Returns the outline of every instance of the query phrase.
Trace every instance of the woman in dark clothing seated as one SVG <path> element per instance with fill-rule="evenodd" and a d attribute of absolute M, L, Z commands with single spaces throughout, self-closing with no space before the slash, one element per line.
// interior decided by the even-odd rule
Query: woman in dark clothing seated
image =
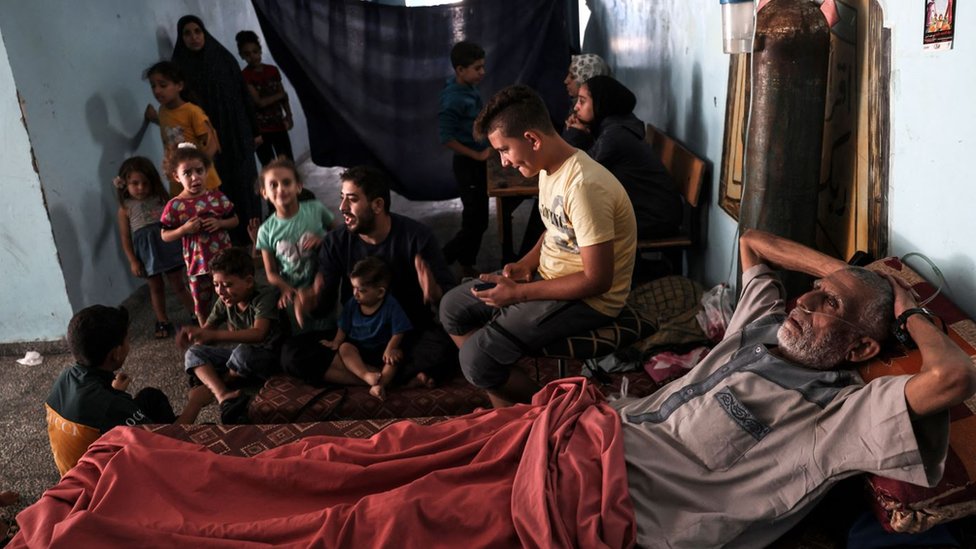
<path fill-rule="evenodd" d="M 676 233 L 681 223 L 683 210 L 681 197 L 658 155 L 645 140 L 645 124 L 632 113 L 637 99 L 628 88 L 609 76 L 594 76 L 580 86 L 575 112 L 578 121 L 563 133 L 563 137 L 574 146 L 583 150 L 613 173 L 623 185 L 631 200 L 637 218 L 639 239 L 660 238 Z"/>

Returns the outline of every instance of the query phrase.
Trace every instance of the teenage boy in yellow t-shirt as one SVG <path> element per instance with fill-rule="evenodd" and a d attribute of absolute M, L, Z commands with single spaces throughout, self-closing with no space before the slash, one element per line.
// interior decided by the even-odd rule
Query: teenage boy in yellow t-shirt
<path fill-rule="evenodd" d="M 539 387 L 516 368 L 510 368 L 523 354 L 539 350 L 551 342 L 609 323 L 619 314 L 628 295 L 636 250 L 636 222 L 630 200 L 618 180 L 605 168 L 563 140 L 552 125 L 548 111 L 538 94 L 524 86 L 510 86 L 495 94 L 475 120 L 475 128 L 500 154 L 503 166 L 515 166 L 525 178 L 539 174 L 539 208 L 546 230 L 534 248 L 519 261 L 506 265 L 501 274 L 483 274 L 479 279 L 460 285 L 444 296 L 440 308 L 441 322 L 460 349 L 460 361 L 465 377 L 473 384 L 486 390 L 495 408 L 528 401 Z"/>

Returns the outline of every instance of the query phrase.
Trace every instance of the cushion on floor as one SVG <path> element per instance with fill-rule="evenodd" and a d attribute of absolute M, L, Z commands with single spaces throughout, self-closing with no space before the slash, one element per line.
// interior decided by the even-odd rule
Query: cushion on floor
<path fill-rule="evenodd" d="M 873 475 L 868 476 L 868 488 L 873 496 L 874 511 L 886 529 L 895 532 L 920 532 L 939 524 L 976 513 L 976 417 L 973 412 L 976 407 L 976 398 L 972 398 L 950 410 L 949 448 L 942 480 L 935 488 L 922 487 Z M 950 337 L 972 357 L 976 354 L 976 324 L 944 296 L 940 294 L 926 306 L 942 318 L 948 327 Z M 878 357 L 858 370 L 866 382 L 883 375 L 915 374 L 920 370 L 921 358 L 918 349 L 908 350 L 899 346 L 885 351 Z M 922 301 L 935 293 L 936 288 L 897 258 L 885 258 L 867 266 L 874 271 L 898 276 L 910 283 Z"/>
<path fill-rule="evenodd" d="M 330 416 L 346 395 L 344 389 L 310 387 L 297 379 L 285 376 L 277 376 L 269 379 L 250 402 L 248 412 L 250 418 L 259 417 L 263 419 L 262 423 L 292 423 L 313 421 Z"/>
<path fill-rule="evenodd" d="M 381 401 L 369 394 L 367 386 L 335 387 L 320 396 L 320 404 L 308 406 L 310 399 L 321 393 L 322 389 L 306 385 L 296 379 L 284 377 L 270 379 L 251 402 L 248 413 L 252 422 L 257 424 L 290 423 L 300 409 L 305 409 L 297 421 L 324 421 L 340 419 L 388 419 L 462 415 L 490 405 L 485 392 L 471 385 L 459 374 L 440 386 L 430 389 L 424 387 L 410 388 L 395 388 L 388 391 L 386 399 Z M 599 388 L 607 395 L 619 392 L 624 375 L 629 379 L 628 395 L 633 396 L 645 396 L 657 389 L 657 385 L 643 372 L 609 375 L 610 383 Z M 516 365 L 541 385 L 558 378 L 557 360 L 524 358 Z M 580 362 L 570 360 L 569 375 L 579 375 Z"/>
<path fill-rule="evenodd" d="M 557 340 L 545 346 L 541 352 L 541 356 L 552 357 L 586 359 L 603 357 L 652 335 L 655 331 L 653 324 L 646 318 L 631 304 L 627 303 L 614 321 L 604 326 L 573 336 Z"/>

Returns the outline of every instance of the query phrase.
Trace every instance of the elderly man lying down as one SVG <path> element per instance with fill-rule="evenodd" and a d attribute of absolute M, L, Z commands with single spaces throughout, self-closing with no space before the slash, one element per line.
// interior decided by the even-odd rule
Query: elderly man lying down
<path fill-rule="evenodd" d="M 419 546 L 444 547 L 714 547 L 759 547 L 769 543 L 798 521 L 837 480 L 864 470 L 927 486 L 940 479 L 947 445 L 947 408 L 976 392 L 976 374 L 968 357 L 922 315 L 907 313 L 906 329 L 922 351 L 923 367 L 915 376 L 892 376 L 863 384 L 850 366 L 875 356 L 893 318 L 917 307 L 912 295 L 895 280 L 886 280 L 786 240 L 753 230 L 740 239 L 744 291 L 725 338 L 694 371 L 647 398 L 606 402 L 581 378 L 548 384 L 530 404 L 476 413 L 426 427 L 401 421 L 367 440 L 315 436 L 244 459 L 218 456 L 200 447 L 135 429 L 117 428 L 102 437 L 60 483 L 18 517 L 22 530 L 10 547 L 34 545 L 246 547 L 262 545 L 342 547 Z M 796 308 L 786 316 L 781 288 L 770 267 L 798 270 L 820 277 L 813 290 L 799 297 Z"/>

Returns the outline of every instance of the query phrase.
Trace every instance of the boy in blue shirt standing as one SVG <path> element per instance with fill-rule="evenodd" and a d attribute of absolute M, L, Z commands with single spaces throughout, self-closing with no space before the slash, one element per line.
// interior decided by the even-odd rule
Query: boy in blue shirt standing
<path fill-rule="evenodd" d="M 483 140 L 476 140 L 473 135 L 473 123 L 484 105 L 476 86 L 483 80 L 485 73 L 485 50 L 478 45 L 464 40 L 454 45 L 451 51 L 451 60 L 455 74 L 448 79 L 440 95 L 439 126 L 440 143 L 454 152 L 453 169 L 463 207 L 461 229 L 453 239 L 445 245 L 443 252 L 448 265 L 456 261 L 461 265 L 462 276 L 477 276 L 475 265 L 483 234 L 489 222 L 486 161 L 492 151 Z"/>

